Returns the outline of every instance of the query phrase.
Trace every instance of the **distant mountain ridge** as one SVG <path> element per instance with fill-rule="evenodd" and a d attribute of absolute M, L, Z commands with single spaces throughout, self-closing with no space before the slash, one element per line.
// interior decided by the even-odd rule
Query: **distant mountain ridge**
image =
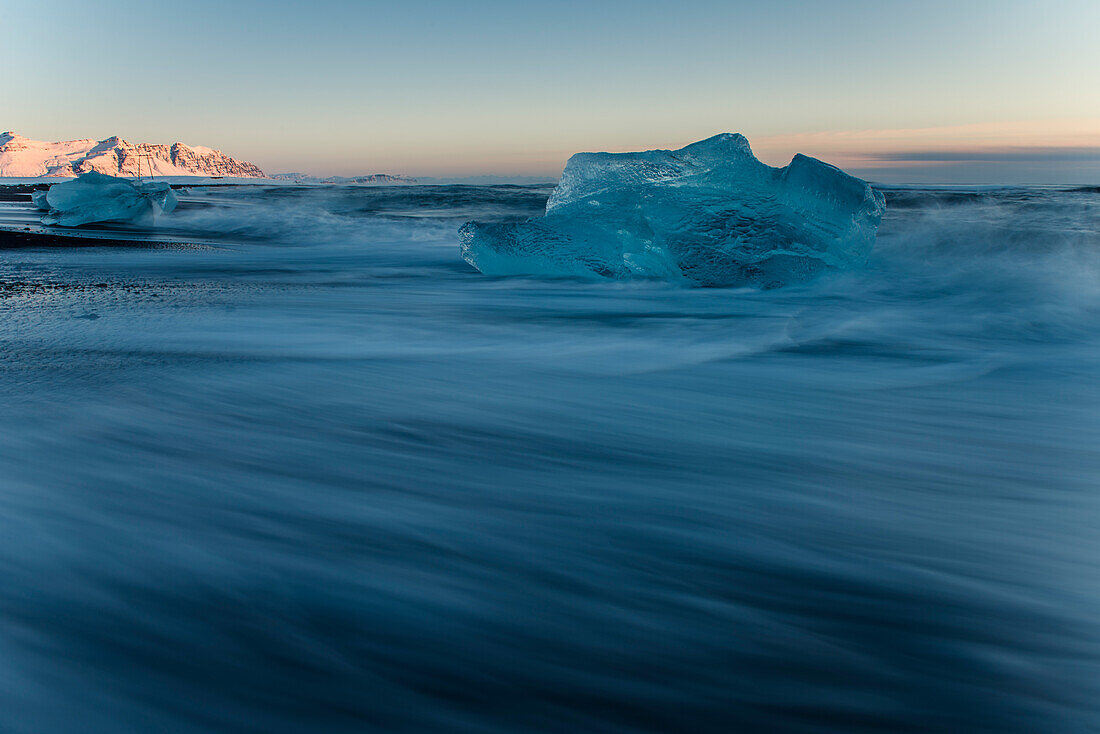
<path fill-rule="evenodd" d="M 338 176 L 324 177 L 317 177 L 302 173 L 279 173 L 270 175 L 273 180 L 291 181 L 303 183 L 332 184 L 417 184 L 417 179 L 407 176 L 391 174 L 373 174 L 349 177 Z"/>
<path fill-rule="evenodd" d="M 134 144 L 115 136 L 100 141 L 85 139 L 52 142 L 33 140 L 9 131 L 0 133 L 0 177 L 72 177 L 91 171 L 118 176 L 151 175 L 158 176 L 216 176 L 250 178 L 264 178 L 264 172 L 253 164 L 230 157 L 217 150 L 201 146 L 191 146 L 178 142 L 168 145 L 142 143 Z"/>

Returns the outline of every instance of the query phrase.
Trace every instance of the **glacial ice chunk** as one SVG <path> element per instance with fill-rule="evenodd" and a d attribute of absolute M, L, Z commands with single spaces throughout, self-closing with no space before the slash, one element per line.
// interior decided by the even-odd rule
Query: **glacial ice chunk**
<path fill-rule="evenodd" d="M 42 219 L 43 223 L 71 227 L 100 222 L 126 222 L 151 223 L 156 215 L 171 212 L 177 204 L 177 199 L 167 182 L 141 182 L 94 172 L 88 172 L 71 181 L 52 185 L 44 197 L 32 198 L 37 207 L 49 209 Z"/>
<path fill-rule="evenodd" d="M 31 196 L 32 202 L 36 208 L 45 211 L 49 211 L 51 208 L 47 201 L 48 189 L 37 189 L 31 192 Z"/>
<path fill-rule="evenodd" d="M 865 182 L 819 160 L 799 154 L 785 168 L 774 168 L 756 160 L 744 136 L 727 132 L 675 151 L 659 150 L 631 153 L 579 153 L 570 158 L 543 215 L 520 223 L 466 223 L 459 231 L 463 258 L 481 272 L 490 275 L 534 275 L 613 278 L 657 278 L 707 286 L 738 285 L 778 286 L 811 277 L 827 269 L 843 269 L 863 263 L 872 248 L 885 207 L 884 197 Z"/>

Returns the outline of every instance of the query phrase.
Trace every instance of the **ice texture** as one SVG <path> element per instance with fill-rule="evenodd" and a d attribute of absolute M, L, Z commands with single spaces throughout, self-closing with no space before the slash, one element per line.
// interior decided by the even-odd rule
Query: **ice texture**
<path fill-rule="evenodd" d="M 31 196 L 32 202 L 36 208 L 45 211 L 49 211 L 51 208 L 47 201 L 48 189 L 39 189 L 31 192 Z"/>
<path fill-rule="evenodd" d="M 100 222 L 122 222 L 151 223 L 157 214 L 172 212 L 178 201 L 167 182 L 142 182 L 89 171 L 74 180 L 52 185 L 44 197 L 44 206 L 41 197 L 33 199 L 35 204 L 48 210 L 42 218 L 43 223 L 71 227 Z"/>
<path fill-rule="evenodd" d="M 462 257 L 484 274 L 666 279 L 707 286 L 748 285 L 771 287 L 806 279 L 828 268 L 843 269 L 863 263 L 872 248 L 885 207 L 884 196 L 865 182 L 819 160 L 799 154 L 784 168 L 773 168 L 755 158 L 744 135 L 724 133 L 675 151 L 659 150 L 631 153 L 580 153 L 571 157 L 543 215 L 520 223 L 466 223 L 460 230 Z"/>

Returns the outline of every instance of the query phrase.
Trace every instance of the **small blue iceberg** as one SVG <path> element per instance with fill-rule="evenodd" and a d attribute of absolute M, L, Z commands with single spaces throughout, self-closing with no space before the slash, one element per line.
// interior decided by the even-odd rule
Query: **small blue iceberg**
<path fill-rule="evenodd" d="M 751 285 L 769 288 L 807 279 L 829 269 L 844 269 L 863 264 L 871 250 L 885 209 L 885 197 L 865 182 L 819 160 L 799 154 L 785 168 L 775 168 L 758 161 L 744 136 L 727 132 L 674 151 L 663 150 L 629 153 L 580 153 L 571 157 L 543 215 L 520 223 L 466 223 L 460 230 L 462 258 L 487 275 L 530 275 L 620 279 L 637 278 L 662 279 L 703 286 Z"/>
<path fill-rule="evenodd" d="M 46 191 L 37 191 L 31 196 L 35 205 L 46 212 L 42 218 L 42 223 L 70 227 L 93 223 L 120 222 L 152 224 L 156 216 L 170 212 L 176 207 L 178 201 L 167 182 L 143 182 L 89 171 L 70 181 L 53 185 Z"/>

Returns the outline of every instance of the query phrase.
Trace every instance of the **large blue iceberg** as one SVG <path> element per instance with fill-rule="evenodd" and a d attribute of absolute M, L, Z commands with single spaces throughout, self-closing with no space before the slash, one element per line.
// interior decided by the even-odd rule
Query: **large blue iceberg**
<path fill-rule="evenodd" d="M 142 182 L 89 171 L 70 181 L 53 185 L 46 192 L 35 192 L 32 198 L 37 207 L 48 212 L 42 216 L 43 223 L 70 227 L 103 222 L 125 222 L 151 224 L 157 215 L 170 212 L 176 207 L 177 199 L 166 182 Z"/>
<path fill-rule="evenodd" d="M 706 286 L 749 285 L 772 287 L 806 279 L 828 269 L 844 269 L 863 263 L 872 248 L 885 207 L 884 197 L 865 182 L 817 159 L 798 154 L 785 168 L 774 168 L 756 160 L 744 135 L 721 134 L 675 151 L 660 150 L 632 153 L 580 153 L 571 157 L 543 215 L 520 223 L 466 223 L 460 230 L 462 257 L 484 274 L 666 279 Z"/>

